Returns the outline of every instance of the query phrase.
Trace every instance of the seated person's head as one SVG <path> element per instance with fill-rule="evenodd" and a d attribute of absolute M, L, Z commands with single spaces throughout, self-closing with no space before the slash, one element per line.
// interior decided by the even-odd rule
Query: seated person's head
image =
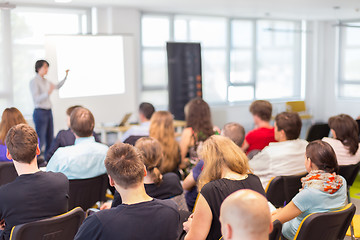
<path fill-rule="evenodd" d="M 26 124 L 26 120 L 24 118 L 22 114 L 17 108 L 11 107 L 12 108 L 7 108 L 3 111 L 0 124 L 0 144 L 4 145 L 6 136 L 10 128 L 18 124 Z"/>
<path fill-rule="evenodd" d="M 244 141 L 245 136 L 245 132 L 244 128 L 240 124 L 233 122 L 225 124 L 222 130 L 221 135 L 225 136 L 231 139 L 234 143 L 240 147 L 241 147 Z"/>
<path fill-rule="evenodd" d="M 75 105 L 70 107 L 66 110 L 67 120 L 67 124 L 70 129 L 70 118 L 71 114 L 73 111 L 74 110 L 79 107 L 83 107 L 80 105 Z"/>
<path fill-rule="evenodd" d="M 250 105 L 249 110 L 253 116 L 254 121 L 257 126 L 261 121 L 267 122 L 270 122 L 272 114 L 272 106 L 270 102 L 265 100 L 256 100 Z"/>
<path fill-rule="evenodd" d="M 328 121 L 328 124 L 331 130 L 333 137 L 341 141 L 344 145 L 348 147 L 351 155 L 355 155 L 359 147 L 358 125 L 356 121 L 350 116 L 346 114 L 342 114 L 335 116 L 331 117 Z"/>
<path fill-rule="evenodd" d="M 40 150 L 38 144 L 38 137 L 36 132 L 33 128 L 26 124 L 18 124 L 10 129 L 6 137 L 7 151 L 7 158 L 14 161 L 15 165 L 19 163 L 26 164 L 37 164 L 36 156 L 40 154 Z"/>
<path fill-rule="evenodd" d="M 224 170 L 229 170 L 235 172 L 239 174 L 246 174 L 251 173 L 248 162 L 248 159 L 244 152 L 231 140 L 227 137 L 222 136 L 218 135 L 213 135 L 207 139 L 204 143 L 202 148 L 200 152 L 200 158 L 204 160 L 204 165 L 202 173 L 199 180 L 199 189 L 209 182 L 214 180 L 221 179 Z"/>
<path fill-rule="evenodd" d="M 150 120 L 152 116 L 155 111 L 155 110 L 154 106 L 150 103 L 146 102 L 144 102 L 140 104 L 139 109 L 139 114 L 140 122 L 145 122 Z"/>
<path fill-rule="evenodd" d="M 156 139 L 148 137 L 143 137 L 136 141 L 135 147 L 139 150 L 143 157 L 142 159 L 146 168 L 147 172 L 155 184 L 160 184 L 162 181 L 162 176 L 159 169 L 163 160 L 163 152 L 161 144 Z"/>
<path fill-rule="evenodd" d="M 274 126 L 275 128 L 275 139 L 279 142 L 289 140 L 294 140 L 299 138 L 301 130 L 302 124 L 302 123 L 301 119 L 298 113 L 290 112 L 282 112 L 275 117 L 275 122 Z"/>
<path fill-rule="evenodd" d="M 266 198 L 253 190 L 245 189 L 244 190 L 240 190 L 228 196 L 222 203 L 220 211 L 220 216 L 221 228 L 224 240 L 238 240 L 242 239 L 253 240 L 262 240 L 269 239 L 269 233 L 271 233 L 273 226 L 271 220 L 270 210 Z"/>
<path fill-rule="evenodd" d="M 322 170 L 329 173 L 338 173 L 339 168 L 337 160 L 336 155 L 331 145 L 326 142 L 320 140 L 316 140 L 316 141 L 311 142 L 307 145 L 306 150 L 306 155 L 305 166 L 307 171 L 309 172 L 312 170 Z"/>
<path fill-rule="evenodd" d="M 146 170 L 142 159 L 143 157 L 138 150 L 134 147 L 128 144 L 121 143 L 117 143 L 110 147 L 107 154 L 105 161 L 105 166 L 110 179 L 110 185 L 115 186 L 117 190 L 121 193 L 118 188 L 125 189 L 129 189 L 136 188 L 143 185 L 143 179 L 146 173 Z"/>
<path fill-rule="evenodd" d="M 94 127 L 95 126 L 95 122 L 93 114 L 87 109 L 82 107 L 76 107 L 71 114 L 70 119 L 70 127 L 76 137 L 80 138 L 84 137 L 88 137 L 92 136 Z"/>

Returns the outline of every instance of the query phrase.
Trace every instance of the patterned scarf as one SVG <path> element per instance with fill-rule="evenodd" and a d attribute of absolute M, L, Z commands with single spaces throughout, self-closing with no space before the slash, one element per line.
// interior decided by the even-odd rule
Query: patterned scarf
<path fill-rule="evenodd" d="M 317 189 L 330 194 L 333 194 L 339 190 L 339 189 L 343 184 L 343 179 L 335 173 L 328 173 L 322 170 L 312 170 L 307 176 L 302 178 L 301 180 L 302 184 L 302 189 L 300 189 L 300 191 L 306 187 L 308 188 L 312 188 Z"/>

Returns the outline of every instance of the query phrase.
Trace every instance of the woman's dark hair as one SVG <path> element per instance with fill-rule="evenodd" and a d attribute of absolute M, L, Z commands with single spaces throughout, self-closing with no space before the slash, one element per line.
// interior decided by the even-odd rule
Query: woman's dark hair
<path fill-rule="evenodd" d="M 313 163 L 317 166 L 319 170 L 325 170 L 323 171 L 330 173 L 334 173 L 332 172 L 338 173 L 339 168 L 337 160 L 336 155 L 331 145 L 326 142 L 320 140 L 316 140 L 316 141 L 311 142 L 307 145 L 306 150 L 306 157 L 311 159 L 312 163 Z"/>
<path fill-rule="evenodd" d="M 202 99 L 198 97 L 199 98 L 192 99 L 185 107 L 185 112 L 187 127 L 191 127 L 193 131 L 197 134 L 198 141 L 204 141 L 209 137 L 214 134 L 212 122 L 211 117 L 211 113 L 209 105 Z"/>
<path fill-rule="evenodd" d="M 349 148 L 348 149 L 351 155 L 355 155 L 359 147 L 359 143 L 358 134 L 359 133 L 358 126 L 357 122 L 350 116 L 346 114 L 339 114 L 341 115 L 334 116 L 329 119 L 328 122 L 329 127 L 334 130 L 336 135 L 336 139 L 337 139 L 342 142 L 342 144 Z"/>
<path fill-rule="evenodd" d="M 35 68 L 35 72 L 38 73 L 38 72 L 41 67 L 43 67 L 44 64 L 47 64 L 49 67 L 49 63 L 45 60 L 38 60 L 37 62 L 36 60 Z"/>

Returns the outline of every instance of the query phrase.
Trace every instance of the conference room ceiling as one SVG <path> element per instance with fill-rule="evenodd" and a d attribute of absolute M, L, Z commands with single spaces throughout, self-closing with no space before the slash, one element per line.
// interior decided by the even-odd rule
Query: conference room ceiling
<path fill-rule="evenodd" d="M 130 8 L 136 8 L 145 11 L 152 11 L 161 12 L 198 14 L 215 15 L 239 17 L 263 17 L 311 19 L 353 19 L 360 18 L 360 0 L 73 0 L 69 3 L 57 3 L 53 0 L 30 0 L 10 1 L 11 3 L 24 4 L 29 5 L 34 4 L 64 6 L 84 6 L 88 7 L 103 6 L 116 6 Z M 0 2 L 6 2 L 9 0 L 0 0 Z M 334 7 L 338 7 L 335 11 Z"/>

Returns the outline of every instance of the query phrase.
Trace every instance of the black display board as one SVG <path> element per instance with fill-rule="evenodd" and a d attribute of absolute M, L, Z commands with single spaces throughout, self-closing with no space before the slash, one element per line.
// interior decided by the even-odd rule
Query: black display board
<path fill-rule="evenodd" d="M 201 56 L 201 48 L 200 43 L 167 42 L 168 73 L 168 81 L 169 103 L 169 110 L 174 116 L 175 120 L 185 120 L 184 107 L 190 100 L 196 97 L 202 97 L 202 79 Z"/>

